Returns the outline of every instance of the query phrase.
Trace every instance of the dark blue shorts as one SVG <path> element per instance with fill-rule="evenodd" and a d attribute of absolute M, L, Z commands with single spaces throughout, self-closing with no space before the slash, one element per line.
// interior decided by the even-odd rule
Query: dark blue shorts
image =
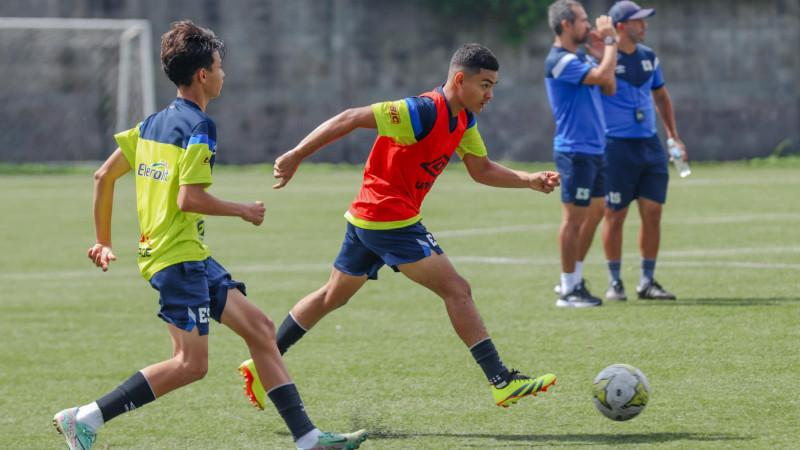
<path fill-rule="evenodd" d="M 650 138 L 635 139 L 607 138 L 606 159 L 608 164 L 607 189 L 607 205 L 613 210 L 619 210 L 627 208 L 633 200 L 641 196 L 659 203 L 664 204 L 666 200 L 667 188 L 669 177 L 667 156 L 657 135 Z"/>
<path fill-rule="evenodd" d="M 606 182 L 606 168 L 604 156 L 581 153 L 570 153 L 554 151 L 554 161 L 557 169 L 561 174 L 561 198 L 563 203 L 573 203 L 577 206 L 588 206 L 592 198 L 606 196 L 605 186 Z"/>
<path fill-rule="evenodd" d="M 334 263 L 335 268 L 349 275 L 358 276 L 368 275 L 368 279 L 377 279 L 377 272 L 384 264 L 388 265 L 397 273 L 397 264 L 413 263 L 431 255 L 433 251 L 439 254 L 444 253 L 432 235 L 426 229 L 420 221 L 402 228 L 389 230 L 373 230 L 360 228 L 348 223 L 346 233 L 341 250 Z"/>
<path fill-rule="evenodd" d="M 174 264 L 155 273 L 150 280 L 150 285 L 160 293 L 160 310 L 158 314 L 164 321 L 186 331 L 191 331 L 196 325 L 200 335 L 207 335 L 209 331 L 209 317 L 220 323 L 222 313 L 225 307 L 229 288 L 236 288 L 246 295 L 245 284 L 232 280 L 231 276 L 220 264 L 210 257 L 203 261 L 191 261 Z"/>

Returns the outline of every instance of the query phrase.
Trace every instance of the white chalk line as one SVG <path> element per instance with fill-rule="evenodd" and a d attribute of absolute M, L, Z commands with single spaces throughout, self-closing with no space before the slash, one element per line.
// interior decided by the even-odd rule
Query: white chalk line
<path fill-rule="evenodd" d="M 737 268 L 748 269 L 777 269 L 800 270 L 800 264 L 774 263 L 764 263 L 748 261 L 722 261 L 718 260 L 700 261 L 677 261 L 663 258 L 711 257 L 732 256 L 755 254 L 773 254 L 800 253 L 800 247 L 749 248 L 706 250 L 661 251 L 658 266 L 687 267 Z M 100 276 L 105 277 L 135 277 L 140 275 L 135 269 L 118 267 L 113 263 L 108 273 L 103 273 L 91 266 L 84 270 L 62 270 L 10 273 L 0 274 L 0 281 L 24 281 L 47 280 L 80 279 Z M 454 263 L 468 264 L 515 265 L 548 266 L 561 264 L 557 256 L 549 258 L 529 258 L 486 256 L 454 255 L 449 257 Z M 327 263 L 289 264 L 290 265 L 274 264 L 231 266 L 227 269 L 235 276 L 241 273 L 327 272 L 331 269 L 333 260 Z M 640 257 L 636 254 L 625 254 L 623 260 L 636 260 Z M 587 264 L 595 264 L 591 260 Z"/>

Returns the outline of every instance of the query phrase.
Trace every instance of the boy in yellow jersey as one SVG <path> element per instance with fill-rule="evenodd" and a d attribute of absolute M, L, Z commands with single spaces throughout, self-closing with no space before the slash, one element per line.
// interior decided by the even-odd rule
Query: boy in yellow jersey
<path fill-rule="evenodd" d="M 209 319 L 213 319 L 229 327 L 244 339 L 270 398 L 288 426 L 298 449 L 356 449 L 366 437 L 366 430 L 345 434 L 320 432 L 308 418 L 298 392 L 287 371 L 276 345 L 274 323 L 246 298 L 244 284 L 233 280 L 228 272 L 210 256 L 209 248 L 203 243 L 205 215 L 237 216 L 257 226 L 263 222 L 265 211 L 263 202 L 237 203 L 221 200 L 207 192 L 216 155 L 216 128 L 213 120 L 205 114 L 206 105 L 220 94 L 224 76 L 221 60 L 225 46 L 210 30 L 198 27 L 188 20 L 172 24 L 171 30 L 162 36 L 161 67 L 178 88 L 177 99 L 164 110 L 149 117 L 134 128 L 115 135 L 119 147 L 95 174 L 94 205 L 96 243 L 88 252 L 89 258 L 105 272 L 115 258 L 111 245 L 111 214 L 115 181 L 132 169 L 136 178 L 137 206 L 141 232 L 139 247 L 139 266 L 142 274 L 159 293 L 160 317 L 165 321 L 173 343 L 173 357 L 140 370 L 108 394 L 87 405 L 62 410 L 53 419 L 57 429 L 65 438 L 70 449 L 89 449 L 95 440 L 97 428 L 120 414 L 140 407 L 171 391 L 203 378 L 207 371 Z"/>
<path fill-rule="evenodd" d="M 469 284 L 456 271 L 434 238 L 421 223 L 420 205 L 455 151 L 461 157 L 471 177 L 477 182 L 496 187 L 527 188 L 546 193 L 552 192 L 559 184 L 560 174 L 553 172 L 531 173 L 509 169 L 490 160 L 477 128 L 475 117 L 493 97 L 492 90 L 498 80 L 499 63 L 490 50 L 479 44 L 464 44 L 456 51 L 451 60 L 446 83 L 419 96 L 347 110 L 323 123 L 291 150 L 277 159 L 273 175 L 281 181 L 273 187 L 281 188 L 289 182 L 302 161 L 323 146 L 359 128 L 378 129 L 378 136 L 365 166 L 362 188 L 345 215 L 348 222 L 344 242 L 327 284 L 302 299 L 294 306 L 278 331 L 278 349 L 283 353 L 329 312 L 343 305 L 370 279 L 376 279 L 378 270 L 385 264 L 432 291 L 443 299 L 453 327 L 489 380 L 495 403 L 505 408 L 522 397 L 545 390 L 556 381 L 552 373 L 531 379 L 505 367 L 488 335 L 472 297 Z M 246 361 L 239 367 L 246 379 L 246 387 L 255 405 L 263 408 L 264 396 L 252 373 L 261 370 L 250 361 Z"/>

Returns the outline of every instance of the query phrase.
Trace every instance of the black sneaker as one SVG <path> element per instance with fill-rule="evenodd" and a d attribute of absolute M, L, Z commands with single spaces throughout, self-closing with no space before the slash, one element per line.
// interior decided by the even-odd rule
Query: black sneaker
<path fill-rule="evenodd" d="M 664 290 L 660 284 L 654 280 L 650 280 L 648 284 L 644 286 L 638 286 L 636 289 L 639 299 L 662 300 L 676 300 L 676 296 Z"/>
<path fill-rule="evenodd" d="M 598 306 L 602 305 L 602 301 L 600 298 L 592 296 L 585 285 L 585 280 L 581 280 L 570 293 L 560 296 L 556 302 L 556 306 L 561 307 L 576 307 L 580 308 L 587 307 Z"/>
<path fill-rule="evenodd" d="M 620 280 L 616 280 L 611 282 L 605 294 L 605 299 L 608 300 L 623 301 L 627 300 L 627 298 L 622 281 Z"/>

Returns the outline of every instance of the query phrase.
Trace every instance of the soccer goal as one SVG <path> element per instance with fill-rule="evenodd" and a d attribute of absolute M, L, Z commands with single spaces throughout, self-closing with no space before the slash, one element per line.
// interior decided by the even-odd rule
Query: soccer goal
<path fill-rule="evenodd" d="M 149 22 L 142 20 L 40 18 L 0 18 L 0 148 L 0 162 L 103 160 L 114 147 L 113 133 L 132 127 L 154 111 L 155 99 L 151 29 Z"/>

